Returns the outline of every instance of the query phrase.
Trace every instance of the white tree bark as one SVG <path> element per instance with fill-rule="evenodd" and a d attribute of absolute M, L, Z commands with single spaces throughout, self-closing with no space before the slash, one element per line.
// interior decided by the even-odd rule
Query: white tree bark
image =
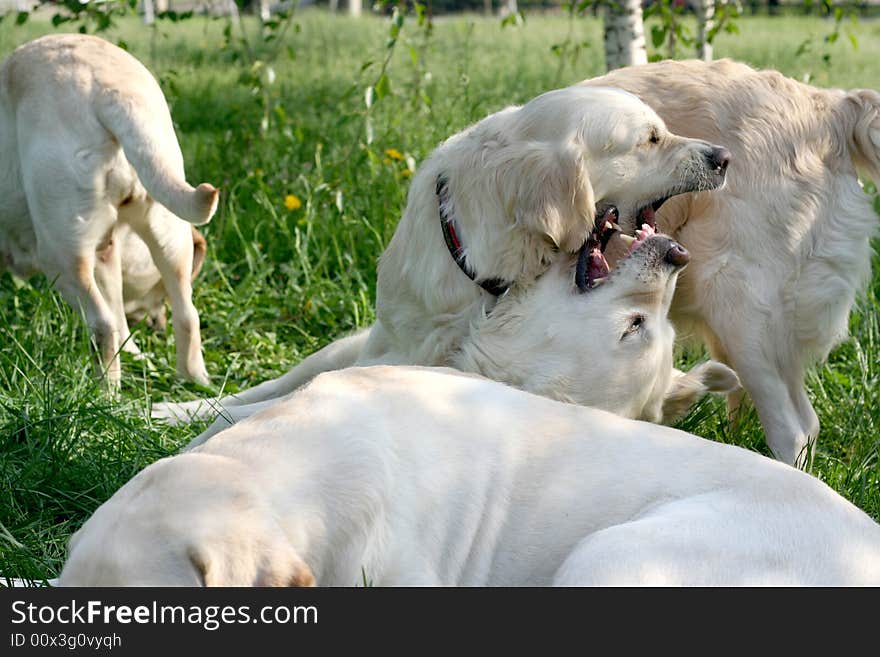
<path fill-rule="evenodd" d="M 506 0 L 506 6 L 508 15 L 516 14 L 518 10 L 518 5 L 517 0 Z"/>
<path fill-rule="evenodd" d="M 268 21 L 271 17 L 270 0 L 259 0 L 259 14 L 261 21 Z"/>
<path fill-rule="evenodd" d="M 155 0 L 155 10 L 157 14 L 168 11 L 170 8 L 170 0 Z"/>
<path fill-rule="evenodd" d="M 641 0 L 611 0 L 606 7 L 604 36 L 607 71 L 632 65 L 647 64 L 647 57 Z"/>
<path fill-rule="evenodd" d="M 712 44 L 707 41 L 707 36 L 714 26 L 715 5 L 714 0 L 698 0 L 695 9 L 697 20 L 697 27 L 696 52 L 697 58 L 710 62 L 713 58 L 713 49 Z"/>
<path fill-rule="evenodd" d="M 144 23 L 147 25 L 152 25 L 155 21 L 155 9 L 153 0 L 142 0 L 142 7 L 144 19 Z"/>
<path fill-rule="evenodd" d="M 359 17 L 362 13 L 362 0 L 349 0 L 349 14 L 354 17 Z"/>

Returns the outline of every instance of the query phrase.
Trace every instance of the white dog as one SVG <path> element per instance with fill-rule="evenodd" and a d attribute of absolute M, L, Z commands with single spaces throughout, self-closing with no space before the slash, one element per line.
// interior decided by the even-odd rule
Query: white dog
<path fill-rule="evenodd" d="M 880 183 L 880 94 L 867 90 L 846 91 L 820 89 L 791 80 L 774 71 L 757 72 L 747 66 L 726 60 L 715 62 L 666 62 L 619 70 L 586 82 L 587 88 L 611 85 L 633 92 L 655 109 L 673 131 L 690 137 L 722 141 L 733 153 L 729 186 L 711 195 L 681 196 L 664 205 L 657 215 L 658 227 L 681 242 L 692 254 L 691 264 L 679 282 L 671 317 L 684 328 L 704 339 L 714 357 L 734 367 L 757 408 L 772 453 L 787 463 L 806 463 L 820 426 L 804 387 L 805 368 L 826 355 L 847 333 L 848 313 L 870 273 L 870 237 L 877 231 L 877 217 L 856 176 L 859 167 Z M 731 411 L 739 404 L 741 393 L 731 398 Z"/>
<path fill-rule="evenodd" d="M 532 284 L 515 287 L 497 302 L 491 313 L 475 318 L 450 362 L 457 369 L 486 376 L 547 397 L 608 410 L 630 418 L 670 422 L 681 416 L 707 392 L 728 392 L 739 387 L 737 376 L 727 367 L 711 360 L 686 373 L 673 369 L 674 330 L 667 316 L 678 274 L 687 261 L 688 253 L 666 236 L 654 235 L 650 229 L 639 232 L 637 240 L 615 235 L 622 245 L 630 241 L 629 252 L 615 259 L 615 267 L 602 284 L 590 288 L 584 279 L 588 252 L 558 258 L 549 271 Z M 187 447 L 192 448 L 233 423 L 277 402 L 273 399 L 227 408 L 210 427 Z M 317 356 L 311 356 L 301 367 L 308 367 Z"/>
<path fill-rule="evenodd" d="M 71 540 L 60 583 L 67 586 L 294 586 L 298 585 L 353 586 L 365 580 L 375 585 L 880 585 L 880 527 L 864 513 L 809 474 L 740 448 L 701 439 L 683 432 L 529 394 L 492 381 L 447 370 L 381 366 L 323 374 L 300 392 L 218 435 L 198 449 L 151 464 L 100 507 Z M 605 345 L 597 339 L 591 349 L 599 352 Z"/>
<path fill-rule="evenodd" d="M 205 182 L 194 189 L 185 181 L 183 160 L 165 99 L 156 81 L 138 61 L 115 46 L 95 37 L 74 34 L 46 36 L 15 49 L 0 68 L 0 148 L 4 154 L 0 167 L 0 258 L 21 276 L 42 270 L 71 305 L 82 309 L 95 338 L 102 367 L 111 383 L 120 381 L 119 349 L 126 345 L 133 350 L 126 320 L 120 247 L 114 241 L 114 228 L 125 223 L 145 242 L 160 273 L 172 306 L 176 337 L 178 374 L 203 383 L 209 382 L 202 355 L 198 315 L 190 299 L 194 243 L 190 224 L 205 224 L 215 212 L 219 191 Z"/>
<path fill-rule="evenodd" d="M 592 286 L 608 272 L 602 252 L 608 241 L 609 207 L 619 208 L 620 220 L 634 227 L 636 219 L 650 220 L 656 207 L 669 196 L 688 191 L 713 189 L 724 182 L 729 155 L 725 149 L 672 135 L 654 112 L 630 94 L 616 90 L 573 87 L 545 93 L 525 105 L 501 110 L 445 142 L 423 163 L 413 180 L 405 214 L 379 264 L 377 291 L 377 321 L 370 330 L 335 342 L 309 358 L 286 375 L 218 402 L 225 409 L 275 399 L 296 389 L 320 372 L 360 364 L 459 365 L 461 351 L 475 323 L 479 324 L 504 292 L 530 285 L 560 253 L 576 250 L 592 239 L 587 281 Z M 210 415 L 218 400 L 154 406 L 154 416 L 182 420 L 191 415 Z M 553 325 L 546 320 L 533 322 L 527 340 L 539 346 L 539 334 L 552 342 Z M 571 399 L 579 393 L 564 388 L 568 382 L 560 376 L 555 381 L 562 389 L 540 384 L 540 392 Z M 531 380 L 549 379 L 555 370 L 534 359 Z M 496 368 L 492 375 L 511 382 L 522 376 Z M 577 345 L 570 341 L 557 356 L 566 359 Z M 524 306 L 504 316 L 530 315 Z M 498 343 L 496 350 L 514 349 L 514 344 Z M 532 391 L 528 380 L 520 383 Z"/>

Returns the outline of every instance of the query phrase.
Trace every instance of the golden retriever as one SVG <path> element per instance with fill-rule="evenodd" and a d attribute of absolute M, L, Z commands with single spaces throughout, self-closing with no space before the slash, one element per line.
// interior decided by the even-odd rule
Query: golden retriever
<path fill-rule="evenodd" d="M 618 220 L 632 231 L 668 197 L 688 191 L 711 190 L 723 184 L 730 155 L 724 148 L 671 134 L 656 114 L 635 96 L 618 90 L 571 87 L 545 93 L 521 107 L 510 107 L 488 117 L 444 142 L 422 165 L 412 181 L 405 214 L 379 264 L 375 325 L 366 331 L 331 344 L 280 378 L 225 399 L 154 405 L 154 416 L 179 421 L 193 415 L 209 415 L 218 404 L 223 409 L 273 400 L 299 387 L 320 372 L 360 364 L 464 365 L 561 399 L 590 398 L 577 381 L 560 376 L 559 360 L 573 357 L 579 341 L 553 343 L 554 325 L 535 316 L 523 305 L 535 301 L 524 293 L 557 260 L 571 260 L 567 252 L 589 248 L 586 278 L 591 286 L 599 283 L 609 269 L 601 250 L 610 244 L 606 228 Z M 546 367 L 539 359 L 528 360 L 535 373 L 527 377 L 461 354 L 476 325 L 486 351 L 515 349 L 515 341 L 488 346 L 487 335 L 510 341 L 512 334 L 486 328 L 500 317 L 509 323 L 528 316 L 530 334 L 521 336 L 533 352 L 549 355 Z M 571 277 L 565 285 L 539 285 L 548 299 L 570 298 Z M 563 306 L 553 310 L 557 322 L 568 322 Z M 608 312 L 607 306 L 597 303 L 593 312 Z M 550 358 L 553 345 L 561 350 Z"/>
<path fill-rule="evenodd" d="M 354 586 L 366 580 L 377 586 L 430 585 L 456 586 L 589 585 L 732 586 L 880 585 L 880 525 L 813 476 L 741 448 L 705 440 L 684 432 L 522 392 L 490 380 L 446 369 L 378 366 L 322 374 L 301 391 L 221 433 L 197 449 L 151 464 L 105 502 L 70 540 L 68 557 L 60 576 L 61 586 Z"/>
<path fill-rule="evenodd" d="M 847 334 L 847 319 L 856 295 L 869 276 L 871 252 L 869 238 L 877 232 L 877 216 L 856 175 L 859 168 L 880 182 L 880 94 L 869 90 L 821 89 L 787 78 L 775 71 L 758 71 L 726 59 L 711 63 L 671 61 L 619 70 L 585 82 L 584 88 L 616 87 L 632 92 L 652 107 L 674 132 L 695 138 L 722 141 L 733 153 L 728 185 L 718 193 L 680 196 L 665 204 L 657 215 L 657 226 L 681 242 L 691 253 L 691 264 L 680 280 L 671 313 L 679 328 L 703 338 L 713 356 L 735 368 L 756 407 L 773 454 L 782 461 L 803 465 L 809 461 L 820 424 L 804 388 L 805 367 L 822 358 Z M 732 410 L 740 403 L 739 392 L 730 399 Z"/>
<path fill-rule="evenodd" d="M 68 302 L 83 311 L 97 345 L 100 364 L 110 383 L 118 384 L 121 377 L 119 351 L 125 344 L 133 351 L 125 310 L 122 250 L 114 241 L 114 230 L 124 224 L 145 241 L 171 302 L 176 334 L 178 374 L 202 383 L 209 382 L 202 355 L 198 314 L 190 299 L 195 245 L 190 225 L 207 223 L 217 208 L 218 190 L 205 182 L 194 189 L 185 180 L 183 160 L 164 95 L 152 75 L 133 56 L 97 37 L 71 34 L 41 37 L 16 49 L 0 66 L 0 187 L 0 259 L 21 276 L 42 270 Z"/>

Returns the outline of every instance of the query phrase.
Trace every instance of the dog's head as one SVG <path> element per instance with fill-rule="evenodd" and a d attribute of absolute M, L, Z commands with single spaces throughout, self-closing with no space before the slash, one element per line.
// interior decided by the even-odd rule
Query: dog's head
<path fill-rule="evenodd" d="M 630 93 L 614 88 L 592 87 L 590 96 L 581 102 L 591 104 L 576 131 L 575 139 L 584 153 L 583 163 L 598 207 L 616 206 L 620 214 L 619 222 L 624 231 L 631 234 L 644 223 L 654 228 L 654 212 L 670 197 L 683 193 L 712 190 L 723 186 L 731 156 L 725 148 L 697 139 L 691 139 L 672 134 L 654 110 Z M 588 87 L 574 87 L 581 90 Z"/>
<path fill-rule="evenodd" d="M 575 257 L 563 257 L 530 287 L 511 290 L 488 315 L 475 324 L 459 355 L 459 366 L 528 391 L 564 401 L 603 409 L 631 418 L 653 421 L 672 421 L 707 392 L 728 392 L 739 387 L 736 375 L 723 364 L 711 362 L 684 374 L 673 368 L 674 330 L 667 316 L 678 275 L 689 259 L 688 252 L 667 236 L 656 234 L 646 226 L 634 240 L 618 233 L 611 237 L 606 251 L 613 268 L 596 277 L 596 251 L 586 247 Z"/>
<path fill-rule="evenodd" d="M 556 249 L 571 253 L 582 247 L 593 225 L 596 207 L 616 206 L 620 211 L 620 227 L 631 235 L 643 222 L 653 226 L 654 212 L 664 200 L 676 194 L 717 188 L 724 182 L 730 154 L 724 149 L 702 141 L 672 135 L 654 111 L 632 94 L 613 88 L 574 86 L 545 93 L 522 106 L 508 108 L 494 114 L 445 142 L 425 163 L 413 183 L 407 213 L 423 214 L 435 231 L 438 201 L 433 192 L 438 176 L 448 183 L 448 205 L 465 248 L 469 267 L 480 274 L 515 281 L 529 280 L 546 268 Z"/>
<path fill-rule="evenodd" d="M 315 581 L 310 569 L 302 560 L 273 514 L 257 493 L 248 473 L 230 459 L 204 454 L 186 454 L 156 462 L 137 475 L 97 510 L 70 539 L 67 558 L 60 577 L 60 586 L 313 586 Z"/>
<path fill-rule="evenodd" d="M 168 296 L 160 275 L 147 246 L 133 231 L 127 230 L 119 234 L 122 263 L 123 291 L 124 307 L 127 320 L 131 326 L 143 320 L 147 326 L 160 330 L 165 330 L 167 323 L 165 301 Z M 206 239 L 195 227 L 191 227 L 193 246 L 192 280 L 194 280 L 201 270 L 207 250 Z"/>

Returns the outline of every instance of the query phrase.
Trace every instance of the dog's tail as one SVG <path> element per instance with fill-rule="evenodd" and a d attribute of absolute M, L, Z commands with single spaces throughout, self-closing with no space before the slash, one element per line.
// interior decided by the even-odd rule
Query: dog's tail
<path fill-rule="evenodd" d="M 106 90 L 96 102 L 96 113 L 101 124 L 115 137 L 122 147 L 125 156 L 134 168 L 147 192 L 156 200 L 177 216 L 195 225 L 207 224 L 217 209 L 219 190 L 209 183 L 203 183 L 194 188 L 186 182 L 182 154 L 173 129 L 170 115 L 162 97 L 160 113 L 156 111 L 157 102 L 141 103 L 113 90 Z"/>
<path fill-rule="evenodd" d="M 856 165 L 864 169 L 876 183 L 880 186 L 880 94 L 873 90 L 861 89 L 849 92 L 846 97 L 849 113 L 848 127 L 850 131 L 849 138 L 853 159 Z"/>

